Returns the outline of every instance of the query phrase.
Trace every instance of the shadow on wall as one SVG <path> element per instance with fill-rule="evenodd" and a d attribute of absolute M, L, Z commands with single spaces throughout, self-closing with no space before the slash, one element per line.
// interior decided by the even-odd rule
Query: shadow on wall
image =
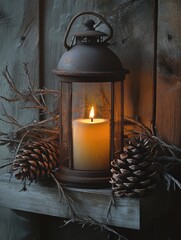
<path fill-rule="evenodd" d="M 114 36 L 110 47 L 119 55 L 124 67 L 130 70 L 130 74 L 126 77 L 125 84 L 125 115 L 133 117 L 139 120 L 150 127 L 150 123 L 152 119 L 152 107 L 153 74 L 154 52 L 154 1 L 152 0 L 144 1 L 146 0 L 138 1 L 112 1 L 104 0 L 98 4 L 100 4 L 101 13 L 103 14 L 113 27 L 114 31 Z"/>

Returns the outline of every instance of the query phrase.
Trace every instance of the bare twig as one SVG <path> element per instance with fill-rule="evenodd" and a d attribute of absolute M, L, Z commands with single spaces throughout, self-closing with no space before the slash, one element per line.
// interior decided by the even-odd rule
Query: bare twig
<path fill-rule="evenodd" d="M 33 85 L 30 78 L 30 72 L 28 68 L 28 63 L 23 63 L 24 67 L 25 75 L 26 73 L 28 85 L 30 89 L 33 89 Z"/>
<path fill-rule="evenodd" d="M 165 161 L 168 162 L 166 161 L 176 162 L 180 162 L 181 164 L 181 158 L 177 157 L 169 156 L 159 156 L 154 159 L 160 162 L 161 161 Z"/>
<path fill-rule="evenodd" d="M 112 194 L 108 208 L 107 213 L 107 221 L 109 224 L 109 218 L 111 215 L 111 209 L 114 204 L 115 206 L 115 201 L 114 196 L 112 191 L 111 195 Z"/>
<path fill-rule="evenodd" d="M 12 165 L 12 162 L 8 163 L 5 164 L 0 166 L 0 169 L 2 169 L 8 166 Z"/>
<path fill-rule="evenodd" d="M 168 173 L 166 173 L 165 172 L 164 177 L 168 184 L 167 185 L 167 190 L 170 190 L 171 185 L 172 181 L 175 185 L 176 183 L 176 185 L 180 190 L 181 188 L 181 183 L 172 175 Z"/>
<path fill-rule="evenodd" d="M 17 102 L 23 100 L 25 100 L 23 96 L 20 98 L 21 97 L 9 98 L 2 96 L 0 96 L 0 98 L 8 102 Z"/>
<path fill-rule="evenodd" d="M 137 121 L 136 120 L 126 116 L 124 119 L 125 123 L 128 123 L 126 122 L 133 124 L 137 126 L 143 130 L 144 130 L 146 134 L 150 137 L 153 135 L 150 129 L 143 124 Z"/>
<path fill-rule="evenodd" d="M 60 94 L 60 92 L 61 91 L 55 90 L 45 88 L 43 89 L 34 89 L 34 92 L 37 94 L 47 95 L 51 95 L 55 96 Z"/>
<path fill-rule="evenodd" d="M 30 131 L 28 131 L 24 133 L 16 149 L 15 155 L 15 159 L 17 155 L 19 151 L 19 148 L 20 150 L 22 144 L 25 137 L 29 132 Z"/>
<path fill-rule="evenodd" d="M 31 83 L 30 73 L 28 69 L 28 64 L 26 63 L 24 63 L 24 67 L 25 75 L 27 80 L 28 86 L 28 91 L 22 92 L 19 91 L 14 83 L 14 82 L 10 74 L 7 65 L 3 73 L 4 77 L 15 94 L 15 97 L 11 98 L 6 98 L 8 97 L 1 96 L 1 99 L 3 99 L 9 102 L 25 101 L 23 102 L 26 103 L 31 103 L 31 107 L 29 106 L 25 106 L 25 105 L 21 107 L 22 109 L 27 108 L 31 108 L 38 109 L 42 111 L 52 117 L 54 114 L 54 112 L 49 110 L 44 99 L 44 95 L 50 94 L 51 95 L 55 95 L 55 96 L 59 95 L 59 91 L 57 91 L 46 89 L 37 89 L 35 90 L 34 91 L 32 81 Z"/>
<path fill-rule="evenodd" d="M 75 212 L 71 204 L 72 201 L 73 203 L 73 201 L 69 196 L 65 194 L 64 190 L 61 185 L 61 184 L 56 178 L 53 173 L 50 173 L 51 176 L 55 182 L 57 186 L 60 199 L 60 203 L 62 200 L 63 199 L 64 200 L 70 212 L 70 217 L 73 218 L 76 216 Z"/>
<path fill-rule="evenodd" d="M 5 122 L 8 123 L 9 123 L 18 127 L 22 127 L 21 126 L 17 121 L 15 118 L 8 114 L 6 110 L 3 105 L 2 103 L 2 109 L 3 107 L 4 114 L 1 115 L 9 120 L 9 121 L 1 119 L 0 120 Z"/>
<path fill-rule="evenodd" d="M 30 124 L 26 126 L 24 126 L 15 131 L 14 132 L 14 133 L 26 131 L 25 130 L 36 128 L 37 130 L 39 126 L 40 128 L 41 126 L 53 121 L 55 121 L 59 118 L 58 114 L 57 116 L 52 116 L 51 118 L 37 122 L 36 122 L 32 124 Z"/>
<path fill-rule="evenodd" d="M 17 88 L 15 85 L 13 80 L 9 72 L 8 67 L 7 65 L 5 68 L 6 69 L 2 71 L 2 73 L 9 85 L 14 92 L 19 95 L 22 96 L 22 94 Z"/>
<path fill-rule="evenodd" d="M 156 137 L 154 136 L 155 139 L 164 147 L 170 149 L 174 151 L 180 152 L 181 154 L 181 148 L 180 148 L 173 144 L 169 144 L 163 141 L 160 137 Z"/>
<path fill-rule="evenodd" d="M 77 222 L 77 223 L 82 225 L 82 229 L 83 228 L 86 226 L 93 226 L 97 227 L 93 230 L 97 230 L 98 228 L 102 231 L 106 230 L 107 231 L 110 233 L 111 233 L 115 234 L 118 238 L 118 240 L 128 240 L 127 238 L 116 231 L 112 228 L 108 226 L 105 224 L 100 223 L 95 220 L 94 219 L 90 217 L 86 218 L 82 218 L 76 217 L 77 218 L 67 220 L 67 221 L 65 220 L 63 225 L 59 227 L 63 227 L 71 223 L 73 223 Z"/>

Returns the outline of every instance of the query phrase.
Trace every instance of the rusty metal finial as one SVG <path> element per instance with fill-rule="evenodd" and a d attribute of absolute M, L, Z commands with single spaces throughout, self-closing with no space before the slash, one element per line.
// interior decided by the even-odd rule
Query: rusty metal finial
<path fill-rule="evenodd" d="M 89 19 L 83 24 L 86 26 L 86 30 L 95 30 L 94 25 L 95 25 L 95 21 L 91 19 Z"/>
<path fill-rule="evenodd" d="M 106 19 L 99 14 L 91 11 L 85 11 L 87 12 L 83 12 L 79 13 L 73 17 L 68 26 L 67 30 L 65 34 L 64 41 L 64 47 L 68 50 L 72 47 L 67 43 L 67 39 L 69 35 L 70 30 L 73 24 L 77 18 L 83 15 L 92 15 L 97 17 L 98 18 L 108 27 L 109 31 L 109 35 L 104 40 L 104 42 L 108 42 L 113 36 L 113 29 L 110 24 L 106 21 Z M 91 21 L 93 21 L 92 19 Z"/>

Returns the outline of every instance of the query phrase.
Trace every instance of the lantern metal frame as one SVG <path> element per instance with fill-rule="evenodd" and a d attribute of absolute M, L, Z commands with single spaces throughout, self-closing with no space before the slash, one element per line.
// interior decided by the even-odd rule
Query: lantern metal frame
<path fill-rule="evenodd" d="M 120 103 L 121 101 L 121 132 L 120 151 L 123 147 L 124 132 L 124 81 L 125 75 L 129 73 L 129 70 L 123 68 L 119 59 L 115 53 L 107 47 L 108 45 L 108 41 L 113 37 L 113 30 L 110 24 L 102 16 L 94 12 L 89 11 L 85 12 L 82 12 L 74 16 L 68 26 L 64 39 L 64 45 L 67 50 L 62 56 L 58 64 L 57 69 L 53 70 L 53 71 L 59 78 L 61 86 L 60 101 L 60 138 L 61 152 L 63 151 L 62 140 L 62 132 L 63 126 L 62 117 L 63 111 L 61 101 L 62 103 L 62 86 L 65 82 L 68 84 L 70 93 L 69 100 L 70 107 L 68 124 L 70 128 L 69 136 L 69 142 L 71 143 L 70 150 L 70 155 L 68 167 L 65 167 L 61 159 L 60 170 L 57 176 L 61 182 L 71 186 L 96 188 L 107 187 L 109 183 L 111 172 L 110 174 L 110 169 L 100 170 L 75 170 L 73 167 L 73 152 L 72 129 L 72 83 L 100 83 L 109 82 L 111 85 L 111 100 L 110 144 L 110 165 L 112 160 L 115 156 L 114 145 L 114 119 L 115 111 L 114 107 L 115 91 L 115 82 L 120 82 L 121 86 Z M 93 27 L 94 22 L 91 19 L 86 25 L 88 30 L 74 34 L 75 42 L 73 46 L 68 46 L 67 40 L 72 26 L 76 19 L 83 15 L 92 15 L 98 18 L 109 28 L 109 35 L 99 31 L 96 31 Z M 94 59 L 98 59 L 98 64 L 96 65 L 93 61 Z M 87 59 L 87 54 L 92 55 Z M 86 42 L 81 42 L 85 39 L 86 37 Z"/>

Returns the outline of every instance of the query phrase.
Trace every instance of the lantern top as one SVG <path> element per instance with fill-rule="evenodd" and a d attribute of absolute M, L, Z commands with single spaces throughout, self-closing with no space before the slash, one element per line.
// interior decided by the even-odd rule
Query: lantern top
<path fill-rule="evenodd" d="M 78 38 L 80 37 L 82 38 L 87 37 L 92 38 L 90 37 L 94 38 L 98 38 L 107 36 L 109 35 L 105 33 L 100 31 L 95 30 L 94 24 L 95 26 L 95 21 L 91 19 L 89 19 L 84 23 L 83 23 L 85 26 L 86 27 L 84 31 L 78 32 L 73 35 Z"/>
<path fill-rule="evenodd" d="M 60 59 L 56 70 L 53 70 L 54 73 L 60 77 L 60 81 L 69 82 L 109 82 L 120 81 L 124 80 L 125 76 L 129 71 L 123 68 L 121 63 L 118 57 L 112 50 L 107 47 L 108 43 L 107 42 L 112 38 L 113 34 L 113 30 L 109 23 L 101 16 L 99 14 L 92 12 L 83 12 L 76 15 L 71 21 L 66 32 L 64 40 L 64 45 L 67 50 Z M 96 16 L 103 21 L 105 25 L 109 28 L 109 35 L 105 33 L 100 31 L 96 31 L 94 27 L 95 23 L 94 20 L 90 19 L 85 22 L 86 30 L 81 32 L 74 33 L 74 40 L 70 47 L 67 43 L 67 40 L 69 33 L 71 27 L 76 18 L 85 14 L 90 14 Z"/>

